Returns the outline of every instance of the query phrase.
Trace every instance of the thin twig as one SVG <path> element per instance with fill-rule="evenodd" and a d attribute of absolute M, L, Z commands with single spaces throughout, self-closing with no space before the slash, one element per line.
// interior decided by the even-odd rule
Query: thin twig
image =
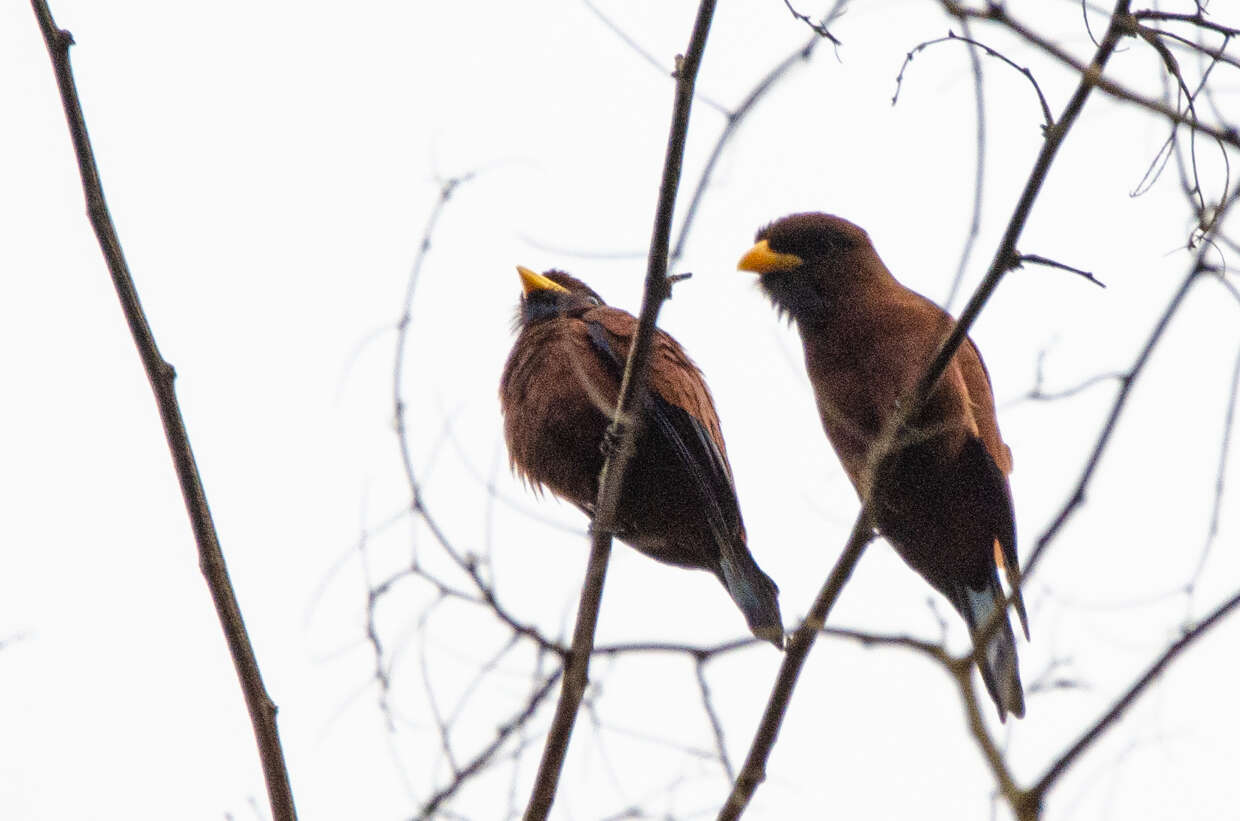
<path fill-rule="evenodd" d="M 790 0 L 784 0 L 785 5 L 793 17 L 805 24 L 815 33 L 816 37 L 822 38 L 828 40 L 836 46 L 842 45 L 841 41 L 829 32 L 826 25 L 831 15 L 822 22 L 817 22 L 811 19 L 808 15 L 798 12 L 793 6 Z"/>
<path fill-rule="evenodd" d="M 1193 285 L 1207 268 L 1203 257 L 1210 248 L 1208 243 L 1202 245 L 1189 272 L 1163 312 L 1130 370 L 1120 379 L 1121 386 L 1095 445 L 1071 494 L 1054 519 L 1038 540 L 1021 575 L 1026 578 L 1033 572 L 1047 549 L 1078 508 L 1084 503 L 1086 489 L 1114 432 L 1135 383 L 1151 357 L 1163 334 Z M 1235 196 L 1220 209 L 1237 200 Z"/>
<path fill-rule="evenodd" d="M 409 330 L 412 326 L 414 298 L 438 222 L 457 188 L 475 178 L 472 172 L 442 181 L 437 200 L 425 224 L 416 256 L 411 268 L 397 328 L 392 381 L 393 421 L 400 449 L 402 467 L 411 497 L 410 508 L 425 524 L 433 537 L 455 565 L 467 575 L 479 594 L 479 598 L 458 594 L 462 599 L 484 603 L 515 632 L 532 640 L 542 649 L 551 651 L 563 657 L 567 653 L 564 647 L 548 638 L 535 628 L 521 622 L 500 603 L 492 586 L 481 576 L 476 559 L 457 550 L 426 503 L 421 482 L 414 467 L 408 433 L 407 404 L 404 398 L 404 364 Z M 441 594 L 456 593 L 422 569 L 415 554 L 408 569 L 397 576 L 415 573 L 438 587 Z"/>
<path fill-rule="evenodd" d="M 1018 265 L 1027 262 L 1046 266 L 1068 271 L 1079 275 L 1089 281 L 1105 289 L 1106 285 L 1095 277 L 1092 273 L 1036 254 L 1021 254 L 1018 258 Z"/>
<path fill-rule="evenodd" d="M 1008 14 L 1004 5 L 999 3 L 989 3 L 983 8 L 971 8 L 953 0 L 939 0 L 950 15 L 963 19 L 967 17 L 993 21 L 1001 24 L 1006 28 L 1084 76 L 1091 70 L 1053 41 L 1037 33 Z M 1110 96 L 1127 101 L 1213 137 L 1235 148 L 1240 148 L 1240 130 L 1231 125 L 1217 126 L 1193 121 L 1174 109 L 1156 100 L 1144 96 L 1104 77 L 1100 73 L 1092 77 L 1092 85 Z M 1132 15 L 1127 15 L 1122 22 L 1125 35 L 1135 34 L 1136 23 Z M 1112 26 L 1116 19 L 1112 16 Z"/>
<path fill-rule="evenodd" d="M 156 401 L 197 546 L 200 566 L 212 598 L 244 695 L 258 749 L 273 819 L 296 819 L 296 812 L 275 718 L 277 709 L 265 688 L 260 671 L 231 582 L 175 392 L 175 368 L 162 357 L 146 317 L 108 208 L 67 53 L 74 41 L 71 33 L 58 28 L 45 0 L 31 0 L 53 66 L 78 165 L 90 222 L 99 244 Z"/>
<path fill-rule="evenodd" d="M 617 23 L 608 16 L 590 0 L 582 0 L 583 4 L 618 38 L 645 62 L 663 76 L 667 77 L 667 65 L 643 46 Z M 726 116 L 730 113 L 725 105 L 701 93 L 697 93 L 696 100 Z M 637 252 L 636 256 L 642 256 L 641 252 Z"/>
<path fill-rule="evenodd" d="M 1227 37 L 1240 37 L 1240 28 L 1229 27 L 1214 22 L 1206 18 L 1202 13 L 1190 14 L 1176 13 L 1153 10 L 1142 10 L 1134 13 L 1134 17 L 1139 20 L 1152 20 L 1187 23 L 1191 24 L 1195 27 L 1207 29 L 1220 33 Z"/>
<path fill-rule="evenodd" d="M 793 67 L 799 63 L 808 61 L 823 38 L 815 34 L 781 61 L 759 80 L 736 108 L 728 114 L 727 120 L 717 139 L 699 176 L 685 212 L 670 258 L 673 265 L 681 258 L 700 205 L 719 159 L 725 148 L 752 110 L 789 71 Z M 838 15 L 846 0 L 837 0 L 822 19 L 824 26 Z"/>
<path fill-rule="evenodd" d="M 1214 487 L 1214 495 L 1206 540 L 1198 559 L 1190 584 L 1194 587 L 1202 574 L 1219 531 L 1223 497 L 1226 483 L 1228 460 L 1236 417 L 1237 398 L 1240 393 L 1240 351 L 1237 351 L 1231 377 L 1221 443 Z"/>
<path fill-rule="evenodd" d="M 1000 787 L 1001 792 L 1013 803 L 1022 794 L 1005 762 L 1002 752 L 987 731 L 973 683 L 973 668 L 974 656 L 972 652 L 957 657 L 952 655 L 941 645 L 902 635 L 886 635 L 839 628 L 824 628 L 824 635 L 856 641 L 864 647 L 881 646 L 911 650 L 935 662 L 954 680 L 965 711 L 965 722 Z"/>
<path fill-rule="evenodd" d="M 1016 246 L 1055 157 L 1093 89 L 1099 85 L 1102 71 L 1122 36 L 1127 33 L 1128 0 L 1118 0 L 1106 33 L 1089 66 L 1083 68 L 1078 86 L 1057 121 L 1045 130 L 1045 141 L 1014 210 L 988 271 L 972 298 L 962 311 L 954 328 L 912 395 L 925 399 L 966 335 L 968 330 L 1002 278 L 1019 260 Z"/>
<path fill-rule="evenodd" d="M 960 36 L 950 30 L 946 36 L 923 42 L 908 52 L 896 78 L 896 88 L 891 101 L 893 106 L 897 103 L 905 71 L 916 55 L 930 46 L 945 42 L 962 42 L 981 49 L 989 56 L 1000 60 L 1026 77 L 1037 95 L 1044 121 L 1043 125 L 1044 129 L 1051 127 L 1054 123 L 1049 104 L 1039 84 L 1028 67 L 1019 65 L 1005 55 L 985 44 L 968 36 Z M 963 23 L 968 18 L 961 18 Z"/>
<path fill-rule="evenodd" d="M 1056 391 L 1046 391 L 1041 388 L 1040 382 L 1027 394 L 1019 399 L 1033 401 L 1055 401 L 1074 396 L 1096 385 L 1111 381 L 1123 381 L 1127 375 L 1117 372 L 1106 372 L 1108 373 L 1097 374 L 1069 387 Z"/>
<path fill-rule="evenodd" d="M 715 739 L 718 759 L 730 784 L 735 779 L 735 772 L 727 751 L 726 741 L 722 724 L 713 703 L 709 685 L 705 673 L 705 661 L 700 659 L 695 662 L 696 677 L 703 708 L 706 714 Z"/>
<path fill-rule="evenodd" d="M 549 695 L 560 678 L 562 670 L 558 669 L 551 674 L 532 692 L 523 709 L 507 722 L 496 728 L 495 738 L 472 759 L 457 772 L 452 782 L 441 789 L 428 799 L 417 816 L 421 819 L 429 819 L 436 816 L 442 804 L 453 796 L 474 775 L 485 767 L 493 758 L 509 737 L 523 728 L 533 716 L 538 708 Z"/>
<path fill-rule="evenodd" d="M 1145 34 L 1167 39 L 1176 47 L 1202 55 L 1210 57 L 1213 61 L 1229 65 L 1235 68 L 1240 68 L 1240 59 L 1227 54 L 1222 48 L 1216 49 L 1178 34 L 1154 27 L 1141 26 L 1141 31 Z"/>
<path fill-rule="evenodd" d="M 715 0 L 701 0 L 686 55 L 677 59 L 675 98 L 650 249 L 638 328 L 626 363 L 615 413 L 607 435 L 608 441 L 616 443 L 605 459 L 600 475 L 592 544 L 582 589 L 572 643 L 554 718 L 546 739 L 537 777 L 524 816 L 529 821 L 546 818 L 552 806 L 580 703 L 588 682 L 588 669 L 624 475 L 635 450 L 641 419 L 637 417 L 643 401 L 657 314 L 670 289 L 667 282 L 668 246 L 697 76 L 715 8 Z"/>
<path fill-rule="evenodd" d="M 960 20 L 961 27 L 968 44 L 967 51 L 974 80 L 974 99 L 976 140 L 973 201 L 971 209 L 970 222 L 953 279 L 943 306 L 950 310 L 960 289 L 979 234 L 984 195 L 986 155 L 986 113 L 983 61 L 978 57 L 978 47 L 973 42 L 968 20 Z"/>
<path fill-rule="evenodd" d="M 410 505 L 413 512 L 420 516 L 435 539 L 458 565 L 464 567 L 466 560 L 453 546 L 431 512 L 427 509 L 421 487 L 412 463 L 412 452 L 409 446 L 407 421 L 405 415 L 406 403 L 403 396 L 404 364 L 407 339 L 412 322 L 414 297 L 437 223 L 457 188 L 473 178 L 473 172 L 442 181 L 437 201 L 425 225 L 418 251 L 411 269 L 402 306 L 402 312 L 398 320 L 393 369 L 393 421 L 398 440 L 405 477 L 411 493 Z"/>

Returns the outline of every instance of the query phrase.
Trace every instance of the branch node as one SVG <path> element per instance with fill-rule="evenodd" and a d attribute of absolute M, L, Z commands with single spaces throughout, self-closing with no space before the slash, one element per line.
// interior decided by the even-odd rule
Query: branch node
<path fill-rule="evenodd" d="M 170 386 L 176 379 L 177 375 L 175 367 L 169 361 L 161 360 L 159 368 L 159 378 Z"/>
<path fill-rule="evenodd" d="M 816 22 L 807 15 L 797 11 L 792 5 L 790 0 L 784 0 L 785 5 L 793 17 L 807 25 L 815 34 L 822 38 L 826 39 L 836 46 L 842 45 L 841 41 L 829 32 L 824 22 Z"/>
<path fill-rule="evenodd" d="M 692 277 L 694 273 L 688 272 L 685 272 L 667 276 L 665 280 L 665 293 L 664 298 L 668 300 L 672 299 L 674 286 Z"/>

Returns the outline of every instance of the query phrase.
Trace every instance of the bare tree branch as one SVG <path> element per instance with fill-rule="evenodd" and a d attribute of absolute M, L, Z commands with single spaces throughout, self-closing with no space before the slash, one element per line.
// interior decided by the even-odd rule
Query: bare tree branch
<path fill-rule="evenodd" d="M 1039 817 L 1041 802 L 1047 791 L 1075 760 L 1093 744 L 1140 696 L 1180 654 L 1228 616 L 1240 603 L 1240 591 L 1221 604 L 1205 618 L 1189 630 L 1166 650 L 1105 714 L 1100 717 L 1046 772 L 1033 787 L 1029 788 L 1019 810 L 1021 820 Z"/>
<path fill-rule="evenodd" d="M 843 552 L 836 562 L 804 621 L 790 637 L 781 666 L 745 762 L 727 799 L 718 813 L 718 821 L 732 821 L 742 815 L 759 784 L 765 779 L 766 762 L 775 743 L 801 670 L 817 635 L 823 628 L 829 613 L 865 549 L 874 536 L 870 505 L 864 504 L 859 514 Z"/>
<path fill-rule="evenodd" d="M 675 265 L 682 256 L 701 202 L 708 187 L 715 168 L 725 148 L 752 110 L 781 79 L 798 63 L 808 61 L 819 44 L 824 38 L 816 33 L 800 47 L 788 55 L 760 79 L 735 109 L 727 113 L 727 120 L 714 145 L 695 186 L 671 252 L 671 264 Z M 823 16 L 823 26 L 838 16 L 846 0 L 835 0 L 833 7 Z"/>
<path fill-rule="evenodd" d="M 714 736 L 719 760 L 729 783 L 735 778 L 735 772 L 727 751 L 726 741 L 722 724 L 714 707 L 708 682 L 705 673 L 705 660 L 699 658 L 695 664 L 695 672 L 703 709 L 706 714 Z"/>
<path fill-rule="evenodd" d="M 961 286 L 980 231 L 985 186 L 986 144 L 987 125 L 986 116 L 984 73 L 982 62 L 978 54 L 979 48 L 970 41 L 966 50 L 974 80 L 974 98 L 976 139 L 973 200 L 968 227 L 955 274 L 943 305 L 950 311 Z M 968 20 L 960 20 L 962 31 L 969 40 L 973 39 Z"/>
<path fill-rule="evenodd" d="M 1190 23 L 1196 28 L 1212 30 L 1227 37 L 1240 37 L 1240 28 L 1229 27 L 1214 22 L 1205 17 L 1200 10 L 1194 14 L 1173 13 L 1156 10 L 1142 10 L 1134 13 L 1134 17 L 1138 20 L 1152 20 L 1185 23 Z"/>
<path fill-rule="evenodd" d="M 58 28 L 45 0 L 32 0 L 32 7 L 39 24 L 53 66 L 78 165 L 90 222 L 104 257 L 124 315 L 155 397 L 197 546 L 200 565 L 225 636 L 247 706 L 260 757 L 273 819 L 296 819 L 296 812 L 276 722 L 276 707 L 266 690 L 231 582 L 174 388 L 175 370 L 161 355 L 146 317 L 107 205 L 67 52 L 74 41 L 70 32 Z"/>
<path fill-rule="evenodd" d="M 450 178 L 442 182 L 438 199 L 428 218 L 407 283 L 401 314 L 398 320 L 393 377 L 394 426 L 399 441 L 402 464 L 411 495 L 411 510 L 424 521 L 432 535 L 457 564 L 465 568 L 465 558 L 454 548 L 435 518 L 426 507 L 422 490 L 413 466 L 405 415 L 406 403 L 403 397 L 404 365 L 406 344 L 413 317 L 412 307 L 422 268 L 429 250 L 435 228 L 446 206 L 458 187 L 474 178 L 472 172 L 458 177 Z"/>
<path fill-rule="evenodd" d="M 1044 143 L 985 278 L 963 310 L 953 330 L 906 401 L 902 401 L 875 446 L 872 458 L 877 462 L 900 445 L 902 432 L 924 403 L 991 294 L 1018 257 L 1015 247 L 1056 155 L 1120 39 L 1127 32 L 1128 0 L 1118 0 L 1106 33 L 1081 81 L 1057 122 L 1047 130 Z M 739 818 L 757 786 L 765 777 L 765 766 L 804 661 L 840 590 L 872 536 L 873 526 L 870 500 L 866 499 L 845 548 L 814 603 L 809 616 L 794 633 L 745 764 L 718 816 L 721 821 Z M 994 624 L 1006 609 L 996 608 Z"/>
<path fill-rule="evenodd" d="M 897 103 L 905 71 L 916 55 L 930 46 L 945 42 L 962 42 L 982 50 L 986 55 L 1002 61 L 1026 77 L 1036 93 L 1043 115 L 1044 129 L 1051 127 L 1054 123 L 1050 107 L 1040 86 L 1030 69 L 1026 66 L 1021 66 L 1000 52 L 983 43 L 968 36 L 960 36 L 949 30 L 946 36 L 923 42 L 908 52 L 896 78 L 896 88 L 892 98 L 892 106 Z"/>
<path fill-rule="evenodd" d="M 1018 264 L 1022 264 L 1027 262 L 1046 266 L 1068 271 L 1079 275 L 1089 281 L 1105 289 L 1106 285 L 1095 277 L 1092 273 L 1036 254 L 1020 254 L 1018 260 Z"/>
<path fill-rule="evenodd" d="M 666 65 L 607 15 L 590 0 L 582 0 L 583 4 L 618 38 L 649 65 L 661 74 L 666 75 Z M 696 93 L 696 100 L 721 113 L 728 117 L 728 109 L 721 103 L 701 93 Z"/>
<path fill-rule="evenodd" d="M 1117 426 L 1120 416 L 1125 408 L 1134 384 L 1146 366 L 1163 334 L 1193 285 L 1202 274 L 1210 270 L 1204 258 L 1211 248 L 1208 243 L 1202 245 L 1191 268 L 1157 322 L 1131 369 L 1120 378 L 1121 386 L 1107 419 L 1073 491 L 1064 505 L 1038 541 L 1025 566 L 1023 574 L 1026 578 L 1035 570 L 1043 555 L 1075 511 L 1084 503 L 1086 489 Z M 1232 199 L 1219 209 L 1223 211 L 1238 198 L 1234 193 Z"/>
<path fill-rule="evenodd" d="M 670 289 L 667 282 L 668 246 L 697 76 L 715 8 L 715 0 L 701 0 L 686 55 L 677 59 L 675 100 L 648 262 L 638 328 L 624 369 L 616 411 L 608 431 L 608 440 L 617 444 L 606 456 L 600 475 L 593 541 L 579 604 L 572 645 L 553 722 L 546 739 L 537 777 L 524 816 L 529 821 L 546 818 L 551 808 L 579 706 L 588 681 L 588 669 L 624 474 L 633 456 L 642 419 L 638 419 L 644 396 L 657 314 Z"/>
<path fill-rule="evenodd" d="M 1192 586 L 1200 578 L 1218 534 L 1229 457 L 1236 416 L 1237 397 L 1240 392 L 1240 351 L 1237 352 L 1233 366 L 1224 421 L 1214 488 L 1214 494 L 1209 525 L 1205 542 L 1192 577 Z"/>
<path fill-rule="evenodd" d="M 509 737 L 523 728 L 541 705 L 548 697 L 561 676 L 562 669 L 558 669 L 540 684 L 531 694 L 524 708 L 509 721 L 497 728 L 495 739 L 469 762 L 455 773 L 453 781 L 434 794 L 424 805 L 418 815 L 419 819 L 429 819 L 436 816 L 444 802 L 451 798 L 473 775 L 485 767 L 494 757 Z"/>
<path fill-rule="evenodd" d="M 1009 15 L 1002 4 L 989 3 L 982 9 L 969 8 L 953 0 L 940 0 L 947 12 L 958 18 L 973 18 L 993 21 L 1001 24 L 1011 31 L 1084 76 L 1091 70 L 1050 39 L 1042 36 Z M 1240 133 L 1234 125 L 1218 126 L 1193 121 L 1178 111 L 1158 101 L 1146 97 L 1100 75 L 1091 80 L 1098 89 L 1113 97 L 1130 102 L 1167 118 L 1171 121 L 1187 125 L 1235 148 L 1240 148 Z M 1136 20 L 1130 15 L 1123 19 L 1124 35 L 1136 34 Z"/>
<path fill-rule="evenodd" d="M 784 0 L 785 5 L 793 17 L 805 24 L 814 32 L 816 36 L 830 41 L 836 46 L 842 45 L 841 41 L 831 34 L 826 25 L 832 15 L 828 15 L 828 18 L 821 22 L 814 21 L 808 15 L 798 12 L 793 6 L 790 0 Z"/>

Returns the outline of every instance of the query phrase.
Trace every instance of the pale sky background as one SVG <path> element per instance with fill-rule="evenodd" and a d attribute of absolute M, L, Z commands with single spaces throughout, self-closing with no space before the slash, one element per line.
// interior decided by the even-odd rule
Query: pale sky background
<path fill-rule="evenodd" d="M 402 723 L 389 735 L 376 704 L 372 655 L 363 633 L 367 589 L 357 547 L 364 532 L 374 578 L 435 551 L 423 528 L 388 523 L 408 502 L 391 422 L 394 324 L 439 178 L 477 171 L 444 212 L 417 292 L 404 386 L 414 453 L 431 505 L 461 548 L 490 555 L 506 606 L 551 634 L 569 631 L 586 554 L 583 517 L 568 505 L 530 494 L 508 475 L 495 394 L 519 289 L 513 265 L 572 270 L 612 303 L 636 312 L 672 99 L 670 78 L 641 59 L 580 2 L 143 3 L 60 0 L 52 13 L 77 39 L 72 61 L 113 216 L 160 347 L 179 374 L 177 389 L 236 589 L 278 716 L 302 818 L 407 818 L 448 777 L 426 700 L 426 681 L 447 706 L 506 638 L 470 607 L 445 604 L 418 630 L 430 590 L 405 580 L 382 603 L 380 631 L 396 659 L 392 699 Z M 266 817 L 266 801 L 247 715 L 205 585 L 150 391 L 90 229 L 49 61 L 28 4 L 0 3 L 0 335 L 6 387 L 0 442 L 0 819 Z M 819 427 L 794 334 L 734 265 L 760 225 L 794 210 L 830 210 L 861 224 L 901 281 L 941 302 L 948 292 L 969 222 L 974 159 L 973 83 L 964 47 L 945 43 L 916 57 L 896 107 L 889 103 L 904 53 L 949 28 L 936 3 L 855 3 L 832 28 L 844 47 L 823 46 L 749 118 L 721 162 L 678 271 L 693 271 L 659 319 L 701 365 L 715 394 L 755 557 L 779 585 L 786 624 L 796 625 L 848 535 L 858 504 Z M 1082 508 L 1027 587 L 1033 642 L 1018 644 L 1027 688 L 1049 667 L 1084 686 L 1030 697 L 1027 719 L 1008 723 L 1011 765 L 1030 783 L 1180 631 L 1240 585 L 1239 482 L 1227 482 L 1218 534 L 1192 599 L 1173 594 L 1192 577 L 1206 542 L 1232 369 L 1240 342 L 1240 307 L 1218 283 L 1199 282 L 1153 361 Z M 1117 386 L 1110 381 L 1059 403 L 1024 402 L 1042 350 L 1048 391 L 1128 366 L 1188 268 L 1189 215 L 1172 169 L 1144 197 L 1130 197 L 1169 130 L 1162 122 L 1095 94 L 1058 160 L 1019 247 L 1095 272 L 1105 291 L 1069 273 L 1031 267 L 1009 274 L 972 332 L 993 375 L 1025 556 L 1075 484 Z M 920 657 L 823 641 L 814 650 L 749 818 L 991 818 L 990 778 L 963 727 L 955 688 Z M 1051 795 L 1048 818 L 1235 818 L 1240 799 L 1238 623 L 1233 619 L 1194 648 Z M 686 659 L 596 662 L 598 725 L 579 721 L 555 818 L 600 819 L 638 805 L 662 817 L 712 817 L 728 786 L 717 766 L 682 749 L 714 749 Z M 664 567 L 617 545 L 602 609 L 599 639 L 710 643 L 742 635 L 744 622 L 710 576 Z M 979 281 L 1041 142 L 1039 108 L 1026 80 L 990 59 L 986 206 L 965 292 Z M 697 89 L 728 107 L 809 35 L 777 0 L 720 3 Z M 944 613 L 953 649 L 966 644 L 960 621 L 883 543 L 873 545 L 832 615 L 834 624 L 935 638 Z M 780 659 L 772 648 L 753 646 L 707 667 L 734 761 L 742 760 Z M 460 726 L 460 757 L 469 759 L 528 691 L 530 651 L 520 647 L 479 687 Z M 686 45 L 696 3 L 664 1 L 599 5 L 667 68 Z M 467 818 L 497 818 L 529 792 L 540 736 L 519 771 L 502 766 L 452 808 Z M 1009 9 L 1083 58 L 1092 52 L 1077 3 L 1020 3 Z M 981 25 L 973 33 L 1034 70 L 1057 115 L 1075 78 Z M 695 181 L 724 117 L 698 100 L 686 160 L 686 181 Z M 1128 42 L 1110 66 L 1135 87 L 1158 91 L 1155 54 Z M 1218 107 L 1240 114 L 1236 72 L 1220 69 Z M 1221 191 L 1219 151 L 1200 145 L 1206 190 Z"/>

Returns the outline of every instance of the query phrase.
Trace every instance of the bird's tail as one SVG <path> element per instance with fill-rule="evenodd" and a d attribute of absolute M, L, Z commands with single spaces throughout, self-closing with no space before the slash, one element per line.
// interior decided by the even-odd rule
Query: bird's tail
<path fill-rule="evenodd" d="M 984 648 L 978 647 L 974 638 L 974 655 L 987 690 L 997 707 L 1002 722 L 1009 712 L 1019 718 L 1024 716 L 1025 708 L 1014 635 L 1006 611 L 1001 611 L 994 615 L 1005 598 L 997 580 L 992 574 L 988 587 L 982 591 L 962 587 L 957 605 L 972 632 L 985 629 L 993 617 L 1001 621 L 997 629 L 992 629 Z"/>
<path fill-rule="evenodd" d="M 720 560 L 721 580 L 731 597 L 742 612 L 752 632 L 756 637 L 770 642 L 780 649 L 784 647 L 784 633 L 778 599 L 778 587 L 757 565 L 744 544 L 739 544 L 735 550 L 724 550 Z"/>

